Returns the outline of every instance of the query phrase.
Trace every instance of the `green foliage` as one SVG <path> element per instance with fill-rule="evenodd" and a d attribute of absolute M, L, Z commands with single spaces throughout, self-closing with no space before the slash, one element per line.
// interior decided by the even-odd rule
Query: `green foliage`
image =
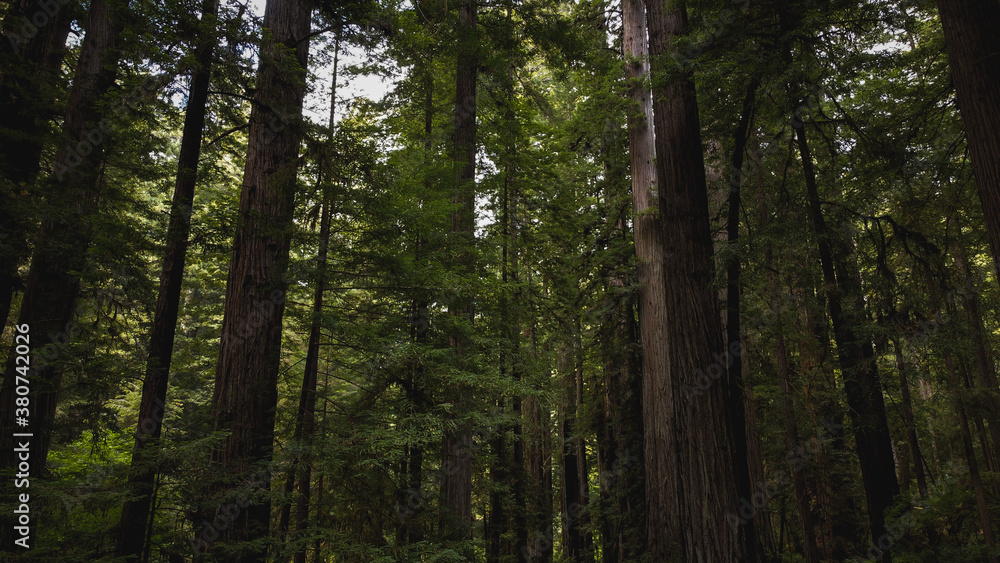
<path fill-rule="evenodd" d="M 308 463 L 313 493 L 306 529 L 259 539 L 278 560 L 318 549 L 326 561 L 485 561 L 491 524 L 501 526 L 502 562 L 520 553 L 512 513 L 516 494 L 527 494 L 528 538 L 549 536 L 557 561 L 566 559 L 559 498 L 565 492 L 563 446 L 583 440 L 590 498 L 583 525 L 600 557 L 609 543 L 606 524 L 618 516 L 612 461 L 633 455 L 607 442 L 609 401 L 624 401 L 611 376 L 643 353 L 634 328 L 638 312 L 627 122 L 618 4 L 537 2 L 481 4 L 476 36 L 459 37 L 455 6 L 431 0 L 412 3 L 319 3 L 324 47 L 312 54 L 314 69 L 351 50 L 359 63 L 340 74 L 340 85 L 374 73 L 394 80 L 382 101 L 337 98 L 337 126 L 308 122 L 303 140 L 282 339 L 274 447 L 268 492 L 246 482 L 238 494 L 268 496 L 276 513 L 300 493 L 286 493 L 286 477 Z M 988 555 L 957 421 L 957 399 L 970 416 L 990 509 L 998 513 L 996 450 L 985 430 L 996 422 L 997 389 L 982 388 L 975 358 L 983 349 L 995 371 L 1000 299 L 938 21 L 928 3 L 741 2 L 691 1 L 691 31 L 678 42 L 670 64 L 696 73 L 713 230 L 725 231 L 734 131 L 750 80 L 759 80 L 743 174 L 739 243 L 717 243 L 717 286 L 725 288 L 725 263 L 741 260 L 746 387 L 756 414 L 762 479 L 780 484 L 756 517 L 775 552 L 795 562 L 802 540 L 790 474 L 802 471 L 822 534 L 838 523 L 840 537 L 822 536 L 823 551 L 862 558 L 867 548 L 865 497 L 847 413 L 794 132 L 796 123 L 807 129 L 832 245 L 863 281 L 859 337 L 874 343 L 898 463 L 905 464 L 907 408 L 912 412 L 932 488 L 922 499 L 911 482 L 889 524 L 896 561 L 976 561 Z M 74 338 L 57 358 L 64 373 L 47 473 L 32 489 L 39 533 L 32 556 L 84 560 L 110 559 L 129 468 L 180 140 L 198 21 L 189 2 L 138 3 L 123 42 L 122 74 L 105 104 L 115 129 L 102 164 L 102 191 L 76 309 Z M 223 5 L 174 351 L 161 447 L 141 462 L 159 470 L 150 560 L 187 557 L 209 511 L 203 491 L 215 478 L 209 454 L 222 440 L 211 407 L 250 111 L 260 23 L 240 5 Z M 475 239 L 453 232 L 455 52 L 466 47 L 479 54 Z M 443 437 L 461 428 L 472 429 L 474 537 L 458 542 L 441 540 Z M 315 323 L 321 334 L 314 435 L 293 440 L 310 330 Z M 66 212 L 66 202 L 44 197 L 42 178 L 10 202 L 32 224 Z M 513 462 L 515 442 L 552 484 L 532 483 Z M 332 212 L 327 262 L 322 272 L 317 257 L 322 209 Z M 788 351 L 792 389 L 781 387 L 776 349 L 779 336 Z M 785 398 L 789 392 L 799 448 L 787 444 Z M 326 286 L 323 311 L 312 311 L 319 278 Z M 51 167 L 58 145 L 50 139 L 43 154 L 43 170 Z M 504 521 L 491 522 L 494 498 L 508 509 Z M 474 320 L 454 314 L 466 298 L 473 302 Z M 954 387 L 945 356 L 954 357 L 962 385 Z M 900 379 L 894 344 L 910 371 Z M 66 69 L 78 63 L 72 46 Z M 914 399 L 903 405 L 904 384 Z M 329 82 L 321 72 L 309 84 Z"/>

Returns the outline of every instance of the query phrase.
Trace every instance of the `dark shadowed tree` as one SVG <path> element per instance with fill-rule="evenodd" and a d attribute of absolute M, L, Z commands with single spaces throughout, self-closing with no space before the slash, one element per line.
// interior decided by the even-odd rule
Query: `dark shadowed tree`
<path fill-rule="evenodd" d="M 122 25 L 119 18 L 126 7 L 112 1 L 94 0 L 88 13 L 87 28 L 67 105 L 59 151 L 54 164 L 54 174 L 44 182 L 44 195 L 47 203 L 37 235 L 17 324 L 30 326 L 31 374 L 27 425 L 13 431 L 30 433 L 30 475 L 37 478 L 45 469 L 63 371 L 59 358 L 74 334 L 72 320 L 80 286 L 79 274 L 84 268 L 102 184 L 102 160 L 105 142 L 113 132 L 99 101 L 114 85 L 120 55 L 118 44 Z M 14 396 L 17 372 L 16 355 L 11 353 L 0 393 L 3 403 L 2 416 L 4 468 L 14 468 L 11 435 L 15 420 Z M 5 522 L 4 533 L 9 533 Z"/>
<path fill-rule="evenodd" d="M 938 8 L 948 50 L 951 69 L 977 184 L 993 252 L 995 271 L 1000 282 L 1000 34 L 997 30 L 1000 25 L 1000 3 L 992 1 L 937 0 Z"/>
<path fill-rule="evenodd" d="M 154 448 L 161 435 L 175 333 L 180 305 L 181 291 L 188 246 L 192 211 L 205 120 L 219 0 L 207 0 L 202 4 L 201 27 L 195 56 L 198 65 L 192 76 L 177 168 L 177 172 L 160 278 L 160 286 L 150 336 L 150 347 L 138 416 L 135 444 L 132 457 L 132 470 L 129 476 L 129 490 L 135 497 L 126 501 L 121 514 L 117 552 L 119 556 L 133 558 L 142 553 L 157 471 L 144 454 L 146 447 Z"/>

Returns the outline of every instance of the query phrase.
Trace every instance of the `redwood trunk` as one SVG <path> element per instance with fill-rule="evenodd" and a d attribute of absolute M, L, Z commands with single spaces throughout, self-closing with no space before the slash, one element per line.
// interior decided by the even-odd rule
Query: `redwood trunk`
<path fill-rule="evenodd" d="M 39 202 L 31 190 L 40 169 L 44 129 L 38 125 L 55 117 L 55 93 L 65 52 L 65 44 L 73 18 L 74 6 L 58 6 L 54 15 L 35 2 L 21 0 L 12 4 L 4 20 L 4 40 L 0 41 L 0 156 L 0 175 L 7 181 L 0 183 L 0 200 L 5 202 L 0 210 L 0 268 L 0 333 L 6 326 L 15 292 L 23 288 L 17 269 L 30 255 L 28 240 L 34 224 L 30 217 L 30 206 Z M 47 23 L 36 29 L 32 38 L 25 22 L 39 15 L 46 16 Z"/>
<path fill-rule="evenodd" d="M 662 270 L 663 248 L 660 239 L 656 185 L 655 153 L 652 96 L 644 81 L 648 78 L 649 68 L 645 7 L 642 0 L 622 0 L 623 50 L 626 60 L 625 77 L 633 82 L 627 94 L 634 106 L 628 113 L 628 125 L 633 216 L 633 235 L 638 266 L 638 325 L 631 306 L 624 312 L 624 342 L 640 345 L 638 357 L 626 353 L 629 369 L 609 366 L 622 379 L 608 383 L 608 426 L 617 447 L 608 460 L 612 485 L 608 487 L 611 510 L 608 538 L 604 547 L 605 561 L 623 562 L 641 557 L 647 546 L 644 459 L 644 437 L 642 407 L 643 382 L 645 378 L 665 379 L 666 375 L 665 355 L 641 352 L 655 350 L 664 337 L 665 289 Z"/>
<path fill-rule="evenodd" d="M 788 354 L 784 340 L 783 327 L 780 321 L 781 309 L 778 297 L 776 282 L 772 273 L 769 285 L 772 298 L 772 312 L 779 321 L 776 323 L 775 352 L 777 357 L 779 378 L 782 389 L 784 411 L 785 441 L 787 451 L 792 452 L 802 451 L 797 424 L 793 398 L 792 371 L 788 361 Z M 803 536 L 803 551 L 807 563 L 816 563 L 820 561 L 804 466 L 792 463 L 790 469 L 792 473 L 795 497 Z M 767 255 L 770 264 L 770 248 Z"/>
<path fill-rule="evenodd" d="M 985 399 L 984 412 L 988 423 L 989 435 L 992 441 L 992 448 L 983 448 L 987 461 L 992 456 L 994 462 L 1000 464 L 1000 413 L 1000 391 L 992 352 L 989 345 L 988 332 L 984 322 L 980 306 L 980 297 L 974 287 L 969 293 L 962 295 L 963 307 L 970 326 L 978 384 Z M 963 256 L 955 260 L 965 278 L 971 281 L 972 275 L 967 259 Z M 981 421 L 977 415 L 977 424 L 982 425 Z"/>
<path fill-rule="evenodd" d="M 459 50 L 456 66 L 456 87 L 454 133 L 454 156 L 456 179 L 453 201 L 457 208 L 452 215 L 452 231 L 456 236 L 458 269 L 464 274 L 470 275 L 473 270 L 471 247 L 473 243 L 474 224 L 476 152 L 476 87 L 478 58 L 475 53 L 477 17 L 476 0 L 464 0 L 459 9 Z M 443 539 L 456 541 L 470 539 L 472 528 L 472 432 L 464 422 L 457 429 L 447 432 L 443 439 L 442 458 L 444 476 L 442 480 L 443 512 L 441 531 Z M 452 314 L 471 324 L 474 320 L 471 295 L 459 295 L 453 305 Z M 469 352 L 464 338 L 460 333 L 451 336 L 452 346 L 461 363 L 461 356 Z M 466 409 L 471 401 L 471 391 L 463 388 L 456 391 L 455 402 L 460 411 Z"/>
<path fill-rule="evenodd" d="M 14 469 L 12 432 L 30 433 L 30 476 L 34 478 L 43 474 L 50 443 L 62 373 L 59 357 L 74 334 L 72 320 L 80 285 L 78 274 L 85 266 L 85 257 L 91 236 L 91 221 L 97 210 L 101 184 L 101 164 L 105 144 L 112 129 L 106 120 L 100 129 L 103 115 L 99 101 L 113 86 L 117 71 L 119 52 L 117 46 L 121 25 L 104 0 L 94 0 L 89 11 L 86 37 L 83 42 L 63 125 L 63 139 L 66 148 L 59 151 L 54 165 L 55 175 L 44 184 L 46 198 L 51 207 L 49 215 L 43 218 L 38 232 L 17 324 L 29 326 L 31 364 L 28 426 L 15 426 L 14 402 L 16 355 L 10 354 L 0 394 L 0 429 L 4 468 Z M 8 517 L 4 517 L 2 537 L 9 537 Z"/>
<path fill-rule="evenodd" d="M 333 198 L 328 187 L 334 183 L 331 172 L 325 169 L 325 156 L 321 162 L 317 179 L 323 199 L 320 203 L 320 228 L 312 312 L 303 379 L 293 433 L 293 443 L 307 453 L 315 428 L 315 417 L 321 331 L 321 317 L 323 310 L 328 249 L 330 234 Z M 286 475 L 285 491 L 289 494 L 296 492 L 296 503 L 295 536 L 301 538 L 307 529 L 311 489 L 311 455 L 298 453 L 293 457 L 292 466 Z M 332 149 L 335 119 L 340 38 L 338 33 L 334 50 L 334 56 L 327 143 Z M 283 505 L 278 528 L 278 538 L 282 537 L 287 529 L 290 516 L 292 499 L 288 499 Z M 306 563 L 305 543 L 295 550 L 293 558 L 296 563 Z M 297 483 L 298 491 L 294 491 Z"/>
<path fill-rule="evenodd" d="M 274 435 L 274 422 L 286 286 L 285 273 L 287 268 L 301 134 L 301 116 L 310 26 L 310 4 L 304 0 L 268 0 L 263 24 L 270 37 L 262 52 L 249 135 L 249 143 L 240 201 L 240 214 L 230 264 L 213 404 L 217 430 L 229 431 L 229 437 L 211 454 L 215 475 L 254 486 L 254 492 L 240 492 L 246 508 L 239 511 L 230 525 L 219 533 L 221 541 L 233 544 L 267 536 L 270 516 L 269 477 L 260 467 L 271 460 Z M 225 558 L 230 561 L 263 561 L 267 550 L 248 546 Z M 224 503 L 217 508 L 223 512 L 231 503 Z"/>
<path fill-rule="evenodd" d="M 959 420 L 959 426 L 963 449 L 967 462 L 970 480 L 976 497 L 977 507 L 981 523 L 983 536 L 991 554 L 986 558 L 989 563 L 998 563 L 1000 559 L 995 555 L 996 547 L 996 542 L 991 510 L 988 505 L 985 489 L 982 480 L 971 436 L 965 404 L 962 395 L 965 389 L 955 368 L 951 352 L 945 351 L 945 360 L 952 392 L 954 396 L 954 404 Z"/>
<path fill-rule="evenodd" d="M 907 374 L 908 370 L 898 340 L 893 339 L 894 354 L 898 371 L 904 422 L 906 426 L 910 456 L 912 457 L 919 494 L 921 498 L 926 498 L 928 494 L 923 457 L 916 432 L 915 419 L 913 413 L 912 399 Z"/>
<path fill-rule="evenodd" d="M 577 414 L 581 407 L 582 371 L 582 358 L 576 356 L 582 352 L 575 341 L 571 348 L 564 351 L 564 377 L 565 407 L 562 424 L 562 449 L 563 495 L 562 502 L 564 513 L 563 524 L 564 550 L 569 559 L 575 562 L 584 561 L 593 561 L 592 546 L 592 537 L 587 526 L 587 515 L 588 489 L 584 437 L 577 431 L 578 421 Z"/>
<path fill-rule="evenodd" d="M 758 466 L 761 462 L 760 458 L 751 463 L 750 442 L 757 440 L 757 435 L 748 435 L 747 410 L 752 407 L 744 390 L 743 363 L 743 345 L 741 335 L 741 261 L 738 250 L 731 250 L 727 266 L 726 319 L 726 345 L 729 383 L 728 410 L 734 444 L 733 454 L 736 473 L 736 485 L 740 499 L 753 499 L 753 484 L 751 478 L 751 465 Z M 748 87 L 743 103 L 740 120 L 734 135 L 734 147 L 732 155 L 727 224 L 727 239 L 729 247 L 734 248 L 739 240 L 739 226 L 741 202 L 741 184 L 743 161 L 759 80 L 754 78 Z M 745 561 L 762 561 L 766 557 L 757 518 L 749 518 L 739 531 L 742 553 Z"/>
<path fill-rule="evenodd" d="M 518 546 L 519 561 L 547 563 L 552 560 L 554 533 L 552 508 L 553 502 L 551 461 L 552 459 L 550 418 L 548 406 L 542 404 L 538 396 L 532 396 L 525 400 L 525 417 L 527 424 L 525 455 L 527 478 L 526 494 L 528 507 L 527 518 L 529 533 L 526 544 Z M 532 330 L 532 350 L 536 349 Z"/>
<path fill-rule="evenodd" d="M 315 417 L 321 331 L 321 317 L 323 310 L 326 268 L 332 209 L 332 197 L 322 204 L 319 249 L 317 260 L 318 272 L 316 276 L 309 338 L 300 399 L 296 417 L 293 440 L 303 448 L 305 452 L 295 460 L 298 487 L 294 531 L 295 537 L 301 539 L 305 534 L 308 525 L 312 472 L 312 457 L 309 453 L 316 424 Z M 293 560 L 297 563 L 306 563 L 306 550 L 304 542 L 295 550 Z M 331 112 L 331 126 L 333 121 L 333 116 Z"/>
<path fill-rule="evenodd" d="M 1000 25 L 1000 3 L 994 1 L 938 0 L 939 13 L 949 54 L 950 64 L 957 95 L 957 99 L 965 129 L 974 172 L 994 257 L 994 267 L 1000 283 L 1000 34 L 996 33 Z"/>
<path fill-rule="evenodd" d="M 662 338 L 643 353 L 666 355 L 666 372 L 644 378 L 643 408 L 644 412 L 648 540 L 652 559 L 718 562 L 740 560 L 741 546 L 730 519 L 739 509 L 733 453 L 734 435 L 727 411 L 729 392 L 726 370 L 717 358 L 725 356 L 716 296 L 711 284 L 714 280 L 713 243 L 709 222 L 706 184 L 695 88 L 690 76 L 680 77 L 653 92 L 657 181 L 659 190 L 663 275 L 666 286 L 666 307 L 655 315 L 665 318 Z M 651 58 L 655 61 L 672 52 L 672 43 L 686 28 L 686 14 L 683 2 L 672 3 L 668 13 L 658 1 L 647 2 L 647 17 Z M 654 66 L 654 75 L 665 70 Z"/>

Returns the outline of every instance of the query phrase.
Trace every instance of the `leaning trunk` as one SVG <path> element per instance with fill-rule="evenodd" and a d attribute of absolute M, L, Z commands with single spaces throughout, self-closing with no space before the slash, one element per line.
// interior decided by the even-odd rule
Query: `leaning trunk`
<path fill-rule="evenodd" d="M 736 473 L 736 485 L 740 499 L 751 499 L 752 494 L 750 443 L 757 440 L 757 435 L 747 435 L 747 410 L 753 407 L 744 391 L 743 360 L 743 345 L 741 335 L 741 262 L 738 250 L 730 250 L 727 267 L 726 314 L 726 347 L 729 383 L 727 408 L 734 444 L 733 454 Z M 732 153 L 727 225 L 727 242 L 732 249 L 738 244 L 741 201 L 741 184 L 743 161 L 759 80 L 754 78 L 748 87 L 744 100 L 740 119 L 734 134 L 734 148 Z M 749 517 L 739 531 L 742 552 L 746 561 L 756 561 L 765 559 L 759 519 Z M 754 466 L 761 464 L 758 458 Z"/>
<path fill-rule="evenodd" d="M 161 268 L 160 287 L 150 337 L 150 348 L 140 403 L 137 429 L 128 487 L 134 496 L 124 504 L 120 520 L 117 553 L 120 557 L 133 557 L 142 552 L 145 524 L 149 518 L 153 488 L 157 472 L 145 454 L 147 446 L 153 451 L 162 431 L 170 366 L 179 308 L 199 159 L 204 126 L 213 53 L 215 20 L 219 5 L 218 0 L 206 0 L 203 5 L 201 23 L 206 26 L 205 35 L 197 49 L 198 69 L 193 74 L 186 112 L 170 219 L 166 236 L 167 244 Z"/>
<path fill-rule="evenodd" d="M 939 13 L 943 29 L 959 106 L 964 125 L 974 172 L 994 257 L 994 267 L 1000 283 L 1000 110 L 1000 47 L 1000 36 L 996 29 L 1000 21 L 1000 3 L 994 1 L 938 0 Z"/>
<path fill-rule="evenodd" d="M 6 179 L 0 185 L 0 219 L 4 236 L 0 237 L 0 332 L 6 327 L 15 292 L 21 289 L 22 283 L 17 270 L 28 257 L 31 249 L 27 243 L 34 225 L 27 210 L 38 201 L 31 190 L 40 169 L 44 130 L 39 125 L 54 119 L 55 91 L 61 76 L 60 70 L 66 51 L 64 47 L 69 33 L 75 8 L 52 3 L 58 12 L 51 14 L 52 5 L 47 4 L 47 11 L 39 3 L 21 0 L 12 4 L 4 22 L 4 41 L 0 41 L 0 156 L 0 177 Z M 31 35 L 31 30 L 25 22 L 40 15 L 47 16 L 46 22 Z"/>
<path fill-rule="evenodd" d="M 17 324 L 29 326 L 30 354 L 33 369 L 30 379 L 28 425 L 14 427 L 14 403 L 17 371 L 16 354 L 10 354 L 0 396 L 3 405 L 0 443 L 3 447 L 4 468 L 14 469 L 12 432 L 29 433 L 30 477 L 37 477 L 43 473 L 49 448 L 63 368 L 59 356 L 73 336 L 73 313 L 80 286 L 79 272 L 83 271 L 101 188 L 101 164 L 107 137 L 111 132 L 110 124 L 104 116 L 100 100 L 113 86 L 117 71 L 119 52 L 117 46 L 121 25 L 105 0 L 94 0 L 89 11 L 87 33 L 82 46 L 63 125 L 63 137 L 67 147 L 59 151 L 54 164 L 54 176 L 45 182 L 45 197 L 54 209 L 43 219 L 38 233 Z M 2 535 L 7 538 L 10 529 L 5 518 Z"/>
<path fill-rule="evenodd" d="M 855 436 L 855 443 L 860 463 L 866 497 L 872 541 L 877 542 L 885 532 L 885 514 L 899 492 L 884 402 L 875 361 L 872 341 L 857 336 L 862 308 L 860 281 L 856 271 L 850 272 L 844 256 L 835 256 L 826 224 L 822 214 L 815 173 L 803 123 L 798 122 L 795 131 L 807 189 L 807 202 L 810 216 L 818 242 L 828 308 L 834 331 L 834 338 L 837 345 L 844 387 Z M 886 551 L 883 561 L 890 561 L 890 554 Z"/>

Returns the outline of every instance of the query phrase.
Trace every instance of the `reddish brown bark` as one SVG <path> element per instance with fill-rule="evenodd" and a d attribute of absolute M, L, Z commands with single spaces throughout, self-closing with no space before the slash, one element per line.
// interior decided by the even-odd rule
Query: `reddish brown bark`
<path fill-rule="evenodd" d="M 758 437 L 755 433 L 748 433 L 747 419 L 753 404 L 747 401 L 743 371 L 743 344 L 741 336 L 741 261 L 738 250 L 732 250 L 727 260 L 726 327 L 726 345 L 728 369 L 728 410 L 734 444 L 733 456 L 735 465 L 737 490 L 740 497 L 750 499 L 753 495 L 753 483 L 751 479 L 751 467 L 759 470 L 758 475 L 763 475 L 762 460 L 758 457 L 751 459 L 751 450 L 759 454 L 759 449 L 755 447 Z M 737 246 L 740 234 L 741 183 L 743 162 L 759 80 L 754 78 L 747 88 L 740 117 L 734 136 L 734 147 L 732 152 L 727 225 L 727 241 L 732 248 Z M 766 559 L 759 520 L 764 519 L 750 518 L 739 531 L 742 552 L 745 561 L 757 561 Z"/>
<path fill-rule="evenodd" d="M 996 543 L 992 513 L 988 505 L 986 493 L 982 480 L 972 440 L 965 403 L 962 394 L 965 388 L 955 367 L 951 352 L 945 350 L 945 362 L 952 391 L 954 395 L 954 404 L 959 421 L 959 427 L 963 450 L 966 458 L 969 475 L 975 495 L 984 539 L 991 553 L 995 553 Z M 1000 559 L 995 555 L 988 555 L 986 559 L 991 563 L 998 563 Z"/>
<path fill-rule="evenodd" d="M 310 26 L 310 3 L 303 0 L 268 0 L 263 23 L 269 39 L 262 50 L 249 134 L 249 144 L 240 199 L 240 221 L 237 227 L 230 264 L 213 404 L 217 430 L 229 431 L 227 439 L 212 453 L 213 473 L 258 489 L 251 495 L 242 492 L 246 507 L 237 511 L 230 525 L 219 531 L 220 539 L 239 551 L 229 552 L 224 559 L 232 561 L 263 561 L 267 551 L 259 546 L 240 546 L 236 544 L 269 535 L 270 503 L 266 494 L 271 478 L 260 470 L 271 458 L 274 435 L 274 422 L 286 283 L 284 277 L 287 265 L 297 179 L 299 144 L 302 135 L 301 117 Z M 208 517 L 230 505 L 211 506 Z M 220 492 L 230 487 L 220 483 L 216 488 Z"/>
<path fill-rule="evenodd" d="M 898 372 L 904 423 L 906 425 L 909 453 L 912 459 L 919 495 L 923 498 L 927 498 L 928 492 L 923 457 L 917 435 L 911 394 L 907 375 L 909 370 L 902 353 L 898 340 L 893 339 L 893 345 L 895 358 Z"/>
<path fill-rule="evenodd" d="M 684 73 L 653 92 L 657 181 L 659 192 L 663 273 L 666 289 L 663 338 L 643 354 L 666 354 L 665 374 L 644 378 L 643 406 L 645 437 L 648 547 L 653 560 L 737 561 L 741 556 L 740 541 L 732 519 L 740 504 L 735 484 L 736 472 L 732 452 L 734 441 L 732 424 L 727 416 L 728 381 L 717 300 L 711 284 L 714 278 L 713 243 L 709 223 L 706 183 L 694 82 Z M 669 12 L 656 0 L 646 4 L 651 59 L 665 65 L 662 55 L 671 53 L 674 40 L 687 28 L 684 2 L 671 3 Z M 670 71 L 653 63 L 653 79 Z"/>
<path fill-rule="evenodd" d="M 453 202 L 457 207 L 452 216 L 452 232 L 456 234 L 457 267 L 466 275 L 473 271 L 471 248 L 474 236 L 475 177 L 476 163 L 476 90 L 478 58 L 475 53 L 477 18 L 476 0 L 464 0 L 459 9 L 459 39 L 460 45 L 456 66 L 456 91 L 454 120 L 454 160 L 456 172 Z M 441 483 L 444 510 L 441 525 L 442 538 L 455 541 L 470 539 L 472 527 L 472 433 L 467 424 L 460 424 L 457 429 L 447 432 L 443 439 L 442 450 L 443 478 Z M 474 321 L 471 295 L 458 295 L 450 313 L 470 324 Z M 464 336 L 458 333 L 451 336 L 451 345 L 459 358 L 468 352 Z M 471 390 L 459 389 L 455 392 L 454 403 L 461 409 L 467 408 L 471 400 Z"/>
<path fill-rule="evenodd" d="M 60 70 L 65 52 L 65 44 L 76 9 L 74 5 L 58 6 L 56 14 L 51 14 L 36 1 L 22 0 L 12 3 L 4 21 L 4 35 L 0 42 L 0 179 L 0 201 L 6 202 L 0 208 L 0 332 L 5 329 L 16 292 L 24 288 L 17 269 L 30 255 L 28 240 L 34 225 L 29 210 L 38 202 L 32 188 L 39 171 L 45 131 L 42 125 L 55 117 L 55 91 L 61 76 Z M 28 24 L 32 19 L 47 22 L 39 28 Z"/>
<path fill-rule="evenodd" d="M 105 120 L 99 101 L 113 86 L 117 71 L 119 53 L 118 46 L 121 23 L 105 0 L 93 0 L 88 15 L 87 33 L 82 45 L 72 88 L 67 105 L 62 138 L 65 147 L 57 155 L 54 167 L 55 173 L 43 186 L 49 204 L 38 232 L 17 324 L 29 326 L 31 360 L 32 364 L 29 425 L 12 431 L 32 434 L 29 446 L 31 452 L 30 475 L 36 477 L 43 473 L 52 436 L 52 429 L 63 370 L 59 357 L 73 334 L 72 318 L 80 286 L 79 272 L 84 269 L 86 252 L 91 239 L 92 221 L 100 197 L 102 161 L 105 143 L 112 132 L 110 122 Z M 0 408 L 4 467 L 13 468 L 11 436 L 15 413 L 13 408 Z M 16 355 L 11 353 L 0 393 L 0 405 L 14 405 Z M 9 533 L 6 524 L 2 533 Z"/>
<path fill-rule="evenodd" d="M 993 1 L 938 0 L 938 6 L 962 119 L 965 126 L 969 149 L 994 258 L 994 267 L 1000 283 L 1000 34 L 996 33 L 1000 25 L 1000 3 Z"/>

